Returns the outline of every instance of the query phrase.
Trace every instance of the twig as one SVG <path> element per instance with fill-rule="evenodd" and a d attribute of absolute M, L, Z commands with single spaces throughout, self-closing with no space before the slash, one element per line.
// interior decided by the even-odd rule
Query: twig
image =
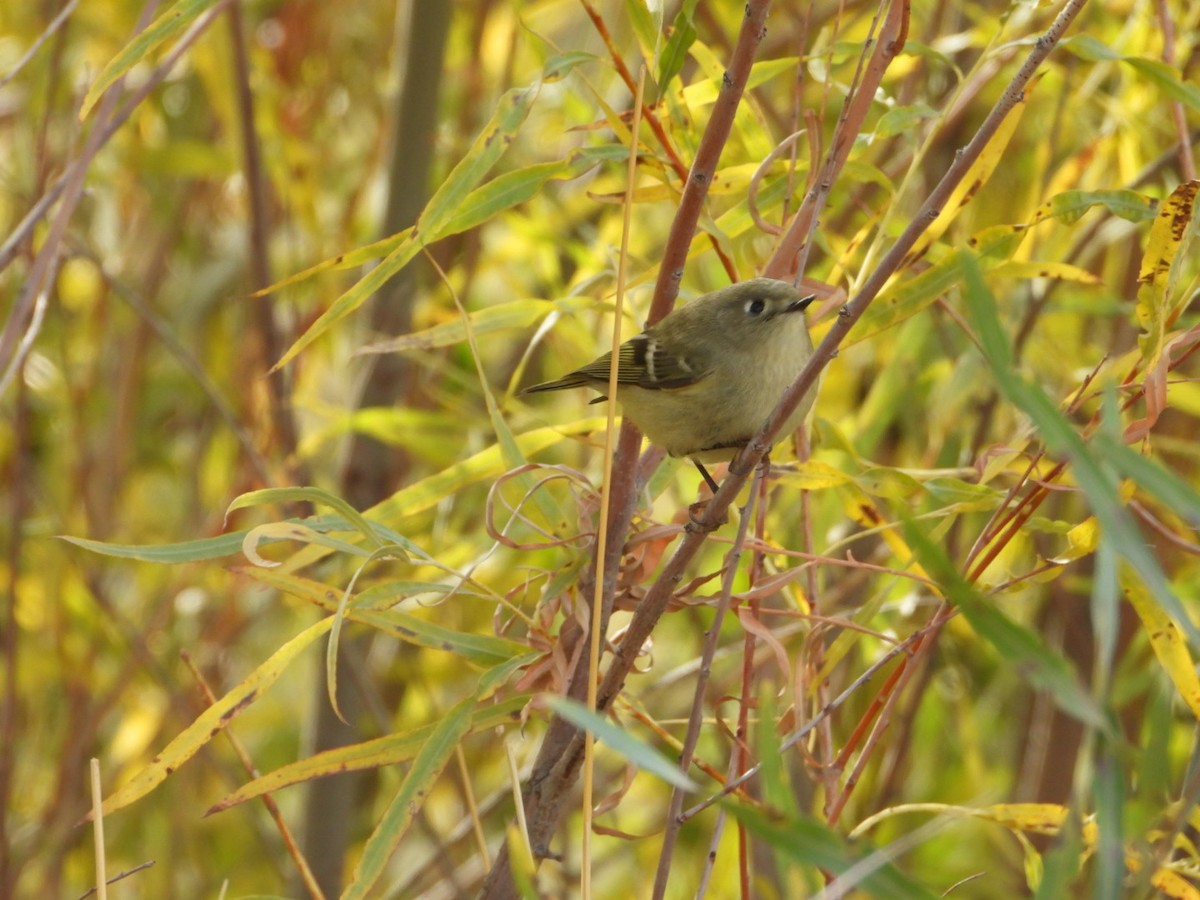
<path fill-rule="evenodd" d="M 270 793 L 264 793 L 261 797 L 263 803 L 279 831 L 289 854 L 292 858 L 303 882 L 313 900 L 324 900 L 324 895 L 274 799 Z M 227 728 L 223 732 L 247 774 L 253 779 L 259 777 L 260 773 L 246 749 L 231 729 Z M 211 706 L 217 701 L 215 694 L 187 651 L 183 649 L 180 654 L 183 661 L 188 668 L 200 689 L 205 703 Z"/>
<path fill-rule="evenodd" d="M 589 0 L 580 0 L 581 4 L 604 42 L 618 74 L 632 95 L 636 92 L 637 82 L 623 58 L 600 14 Z M 680 157 L 663 125 L 650 107 L 639 104 L 643 116 L 659 142 L 671 168 L 686 187 L 690 182 L 688 169 Z M 736 280 L 737 273 L 733 263 L 715 238 L 711 238 L 712 247 L 722 262 L 731 280 Z M 694 231 L 690 230 L 686 235 L 689 241 Z M 633 136 L 636 145 L 636 129 Z M 656 320 L 652 314 L 650 321 Z M 672 246 L 669 239 L 667 245 Z"/>
<path fill-rule="evenodd" d="M 4 88 L 11 80 L 17 76 L 24 67 L 36 54 L 42 45 L 63 26 L 78 4 L 79 0 L 70 0 L 58 14 L 46 27 L 14 65 L 10 72 L 0 78 L 0 89 Z"/>
<path fill-rule="evenodd" d="M 668 237 L 663 258 L 681 269 L 712 176 L 704 166 L 715 167 L 749 74 L 755 49 L 760 41 L 769 0 L 750 0 L 721 93 L 698 149 L 684 197 Z M 530 777 L 523 810 L 535 856 L 544 856 L 581 765 L 583 741 L 576 727 L 557 715 L 551 720 Z M 637 499 L 638 455 L 642 435 L 625 419 L 620 432 L 613 476 L 608 555 L 603 562 L 605 607 L 603 615 L 607 616 L 615 592 L 617 562 Z M 649 630 L 645 628 L 633 648 L 628 635 L 621 649 L 629 654 L 612 663 L 603 686 L 597 695 L 597 710 L 607 709 L 617 691 L 610 689 L 614 671 L 622 684 Z M 507 846 L 502 846 L 483 890 L 484 899 L 516 897 Z M 651 322 L 667 313 L 677 292 L 678 278 L 662 278 L 668 265 L 665 261 L 650 313 Z M 566 695 L 581 701 L 586 697 L 587 662 L 575 669 Z M 652 625 L 662 614 L 669 599 L 670 589 L 664 588 L 660 607 L 644 615 Z M 640 609 L 635 619 L 644 616 Z"/>
<path fill-rule="evenodd" d="M 712 662 L 720 640 L 721 626 L 731 604 L 733 580 L 737 573 L 738 563 L 746 536 L 762 474 L 761 466 L 755 473 L 755 480 L 738 524 L 737 535 L 733 545 L 726 557 L 720 597 L 716 607 L 712 623 L 706 633 L 700 665 L 693 688 L 693 702 L 679 759 L 681 772 L 688 773 L 699 737 L 703 716 L 706 689 L 711 673 Z M 652 895 L 655 900 L 661 900 L 665 893 L 674 848 L 682 821 L 680 817 L 684 799 L 684 790 L 675 786 L 670 802 Z"/>
<path fill-rule="evenodd" d="M 67 225 L 82 195 L 84 178 L 93 158 L 151 92 L 159 86 L 182 56 L 207 28 L 212 21 L 232 0 L 219 1 L 191 25 L 168 55 L 116 113 L 111 113 L 124 80 L 120 79 L 106 92 L 96 117 L 97 124 L 89 134 L 79 155 L 26 216 L 0 248 L 0 272 L 6 267 L 42 216 L 61 195 L 64 199 L 26 279 L 25 286 L 12 307 L 5 329 L 0 335 L 0 365 L 5 367 L 4 375 L 0 377 L 0 395 L 4 391 L 21 358 L 16 349 L 19 342 L 18 332 L 29 334 L 29 315 L 37 296 L 50 285 L 49 271 L 64 238 Z M 147 6 L 137 30 L 142 30 L 156 4 Z"/>
<path fill-rule="evenodd" d="M 155 860 L 149 860 L 127 870 L 124 870 L 111 878 L 107 880 L 106 884 L 114 884 L 139 872 L 155 865 Z M 78 900 L 84 900 L 98 893 L 98 887 L 92 887 L 79 897 Z"/>

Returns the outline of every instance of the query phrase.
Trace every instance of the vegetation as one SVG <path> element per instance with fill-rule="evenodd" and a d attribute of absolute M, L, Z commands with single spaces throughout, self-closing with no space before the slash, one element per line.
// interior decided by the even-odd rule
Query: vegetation
<path fill-rule="evenodd" d="M 107 876 L 113 896 L 1033 896 L 1200 897 L 1199 822 L 1200 382 L 1195 150 L 1200 3 L 671 3 L 585 0 L 247 4 L 210 0 L 143 9 L 112 2 L 0 6 L 1 289 L 7 301 L 0 356 L 4 625 L 0 734 L 0 896 L 79 896 Z M 522 398 L 519 388 L 578 366 L 688 299 L 742 277 L 795 275 L 819 297 L 808 312 L 817 352 L 784 405 L 821 379 L 811 426 L 755 466 L 771 435 L 731 466 L 713 497 L 687 461 L 665 460 L 581 391 Z"/>

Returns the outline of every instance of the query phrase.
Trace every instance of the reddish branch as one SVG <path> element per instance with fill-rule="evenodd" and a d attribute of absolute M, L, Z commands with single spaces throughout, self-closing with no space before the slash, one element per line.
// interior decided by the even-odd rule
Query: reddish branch
<path fill-rule="evenodd" d="M 756 49 L 762 38 L 770 0 L 750 0 L 722 87 L 697 152 L 666 246 L 649 318 L 654 322 L 668 313 L 678 290 L 679 276 L 722 150 L 728 139 L 733 119 L 745 88 Z M 577 779 L 583 757 L 583 733 L 560 717 L 553 717 L 525 790 L 524 807 L 529 840 L 536 858 L 547 856 L 550 839 L 565 810 L 571 787 Z M 606 573 L 601 630 L 606 630 L 614 592 L 620 554 L 637 499 L 636 464 L 641 441 L 640 433 L 627 422 L 622 425 L 612 476 L 608 554 L 602 570 Z M 507 846 L 503 846 L 482 891 L 485 898 L 507 898 L 516 896 Z M 566 695 L 581 701 L 586 697 L 589 655 L 585 647 L 574 672 Z M 647 627 L 640 637 L 627 639 L 621 647 L 634 649 L 613 663 L 622 684 L 637 653 L 649 632 Z M 616 692 L 606 677 L 596 706 L 599 711 L 607 710 Z M 649 620 L 651 628 L 664 612 L 671 591 L 665 590 L 661 605 Z M 579 628 L 566 627 L 563 639 L 580 639 Z M 583 584 L 581 596 L 591 597 L 590 584 Z M 647 618 L 640 609 L 633 621 Z M 596 577 L 593 563 L 589 579 Z"/>

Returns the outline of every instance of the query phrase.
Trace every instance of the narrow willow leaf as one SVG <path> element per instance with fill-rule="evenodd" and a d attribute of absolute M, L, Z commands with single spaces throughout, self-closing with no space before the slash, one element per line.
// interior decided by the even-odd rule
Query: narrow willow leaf
<path fill-rule="evenodd" d="M 1155 655 L 1164 670 L 1195 717 L 1200 721 L 1200 678 L 1197 674 L 1196 665 L 1186 644 L 1175 625 L 1154 600 L 1150 593 L 1128 568 L 1122 567 L 1118 577 L 1124 596 L 1141 620 Z"/>
<path fill-rule="evenodd" d="M 348 771 L 357 771 L 398 764 L 411 759 L 427 742 L 437 725 L 432 723 L 412 730 L 317 753 L 256 778 L 229 794 L 205 812 L 209 815 L 289 786 Z M 519 695 L 494 705 L 480 703 L 472 714 L 470 732 L 476 733 L 499 727 L 519 724 L 521 712 L 531 695 Z"/>
<path fill-rule="evenodd" d="M 59 539 L 104 556 L 167 564 L 174 564 L 204 561 L 232 555 L 240 552 L 247 531 L 243 530 L 229 534 L 183 542 L 157 545 L 116 544 L 60 534 Z"/>
<path fill-rule="evenodd" d="M 1097 453 L 1111 463 L 1122 476 L 1130 479 L 1166 507 L 1191 520 L 1193 524 L 1200 525 L 1200 491 L 1195 486 L 1151 459 L 1144 456 L 1107 434 L 1099 434 L 1093 440 Z"/>
<path fill-rule="evenodd" d="M 468 731 L 475 702 L 473 697 L 460 702 L 440 720 L 413 760 L 398 791 L 364 846 L 350 883 L 341 895 L 342 900 L 359 900 L 371 895 L 371 889 L 383 874 L 387 863 L 421 809 L 431 787 L 448 763 L 460 740 Z"/>
<path fill-rule="evenodd" d="M 365 537 L 369 545 L 379 547 L 383 543 L 370 525 L 354 507 L 342 498 L 323 489 L 315 487 L 291 487 L 263 489 L 245 493 L 234 499 L 227 508 L 226 517 L 235 510 L 279 503 L 309 502 L 330 507 L 338 513 Z"/>
<path fill-rule="evenodd" d="M 325 311 L 292 345 L 274 366 L 273 371 L 286 364 L 339 320 L 362 305 L 410 261 L 425 244 L 455 233 L 456 220 L 466 198 L 498 160 L 526 118 L 538 91 L 539 83 L 529 87 L 509 90 L 499 101 L 491 119 L 463 158 L 452 170 L 428 202 L 410 236 L 362 279 L 339 297 Z"/>
<path fill-rule="evenodd" d="M 994 135 L 957 184 L 950 196 L 942 205 L 936 217 L 926 228 L 906 256 L 905 267 L 925 254 L 931 246 L 941 238 L 952 223 L 958 218 L 962 210 L 990 179 L 996 168 L 1005 155 L 1008 144 L 1016 132 L 1028 105 L 1028 101 L 1041 76 L 1037 74 L 1029 81 L 1018 102 L 1014 103 L 998 126 Z"/>
<path fill-rule="evenodd" d="M 1094 207 L 1100 206 L 1120 218 L 1137 223 L 1152 219 L 1157 212 L 1158 202 L 1156 198 L 1130 190 L 1109 190 L 1095 191 L 1071 190 L 1057 194 L 1037 208 L 1029 224 L 1036 224 L 1049 219 L 1055 219 L 1067 224 L 1072 224 Z"/>
<path fill-rule="evenodd" d="M 634 34 L 644 55 L 651 60 L 657 56 L 659 43 L 661 39 L 662 3 L 656 3 L 657 14 L 652 13 L 646 0 L 625 0 L 625 11 Z"/>
<path fill-rule="evenodd" d="M 777 478 L 780 483 L 804 490 L 822 490 L 849 483 L 854 480 L 852 476 L 829 464 L 815 460 L 806 460 L 787 467 L 772 467 L 772 479 Z"/>
<path fill-rule="evenodd" d="M 458 492 L 481 482 L 496 479 L 507 470 L 499 445 L 492 445 L 468 458 L 403 489 L 366 511 L 365 515 L 381 535 L 395 534 L 387 529 L 385 523 L 393 523 L 436 506 Z M 606 418 L 591 417 L 558 426 L 534 429 L 516 436 L 515 440 L 523 456 L 529 457 L 576 435 L 601 431 L 606 427 Z M 301 550 L 283 564 L 287 571 L 295 571 L 328 555 L 328 551 L 312 545 Z"/>
<path fill-rule="evenodd" d="M 1140 343 L 1147 370 L 1153 370 L 1161 358 L 1168 330 L 1191 299 L 1190 295 L 1177 296 L 1176 284 L 1184 263 L 1191 260 L 1190 248 L 1195 237 L 1200 219 L 1196 214 L 1196 201 L 1200 188 L 1200 181 L 1193 180 L 1179 184 L 1163 202 L 1151 227 L 1138 276 L 1139 285 L 1136 308 L 1137 321 L 1146 334 Z"/>
<path fill-rule="evenodd" d="M 1104 283 L 1101 278 L 1083 268 L 1066 263 L 1047 261 L 1021 260 L 1008 260 L 999 264 L 990 270 L 992 277 L 1003 277 L 1024 280 L 1041 278 L 1092 285 L 1100 285 Z"/>
<path fill-rule="evenodd" d="M 961 611 L 977 634 L 993 646 L 1004 663 L 1037 689 L 1043 691 L 1066 713 L 1103 733 L 1112 733 L 1113 727 L 1106 714 L 1081 685 L 1067 660 L 1051 649 L 1033 632 L 1005 616 L 988 599 L 981 597 L 953 566 L 942 550 L 921 531 L 912 520 L 905 520 L 904 533 L 915 556 L 925 570 L 936 580 L 947 599 Z"/>
<path fill-rule="evenodd" d="M 587 730 L 603 743 L 643 771 L 653 774 L 675 787 L 688 791 L 696 791 L 699 787 L 680 768 L 654 748 L 638 740 L 603 716 L 575 701 L 559 695 L 547 695 L 545 699 L 548 706 L 558 715 L 580 728 Z"/>
<path fill-rule="evenodd" d="M 453 653 L 477 665 L 489 667 L 527 653 L 528 646 L 494 636 L 457 631 L 397 610 L 372 610 L 351 608 L 347 612 L 348 617 L 406 642 L 424 647 Z"/>
<path fill-rule="evenodd" d="M 136 65 L 144 61 L 155 48 L 186 30 L 198 18 L 215 4 L 218 0 L 179 0 L 162 14 L 106 64 L 85 95 L 79 116 L 82 122 L 107 89 Z"/>
<path fill-rule="evenodd" d="M 782 74 L 795 72 L 799 63 L 798 57 L 785 57 L 757 62 L 752 67 L 746 85 L 747 90 L 752 89 Z M 681 98 L 683 103 L 694 110 L 700 107 L 712 104 L 720 94 L 721 86 L 721 78 L 711 78 L 694 82 L 681 90 Z"/>
<path fill-rule="evenodd" d="M 1000 324 L 992 297 L 984 285 L 978 266 L 973 259 L 964 258 L 966 289 L 964 295 L 996 384 L 1006 398 L 1028 415 L 1051 453 L 1068 456 L 1072 465 L 1072 473 L 1096 516 L 1105 537 L 1120 554 L 1131 563 L 1159 603 L 1185 632 L 1189 640 L 1200 647 L 1200 631 L 1169 584 L 1158 562 L 1150 552 L 1124 506 L 1118 478 L 1098 453 L 1092 452 L 1070 422 L 1039 387 L 1019 376 L 1011 366 L 1011 351 Z"/>
<path fill-rule="evenodd" d="M 694 22 L 694 13 L 698 0 L 684 0 L 679 9 L 673 22 L 672 32 L 658 60 L 658 90 L 667 90 L 670 83 L 682 69 L 687 57 L 688 50 L 696 39 L 697 33 Z"/>
<path fill-rule="evenodd" d="M 858 896 L 862 891 L 870 896 L 892 900 L 932 900 L 937 896 L 895 868 L 884 850 L 873 850 L 857 842 L 852 844 L 836 832 L 817 821 L 803 817 L 770 818 L 760 810 L 732 800 L 724 800 L 721 806 L 750 832 L 776 851 L 780 859 L 790 861 L 800 866 L 817 868 L 848 877 L 845 896 Z"/>
<path fill-rule="evenodd" d="M 580 154 L 573 154 L 568 159 L 539 164 L 504 173 L 476 188 L 463 200 L 441 227 L 440 235 L 458 234 L 484 223 L 500 213 L 527 201 L 537 195 L 549 181 L 574 178 L 595 164 Z"/>
<path fill-rule="evenodd" d="M 489 334 L 509 329 L 528 327 L 558 308 L 552 300 L 522 299 L 484 308 L 470 313 L 471 325 L 477 335 Z M 426 329 L 368 345 L 357 350 L 354 355 L 366 355 L 430 349 L 458 344 L 466 339 L 467 326 L 460 317 Z"/>
<path fill-rule="evenodd" d="M 127 783 L 103 802 L 103 814 L 108 815 L 131 804 L 150 792 L 212 740 L 240 713 L 259 698 L 278 678 L 303 650 L 328 631 L 332 625 L 332 618 L 325 618 L 286 643 L 240 683 L 204 711 Z"/>
<path fill-rule="evenodd" d="M 311 544 L 357 557 L 369 557 L 370 552 L 352 543 L 328 536 L 299 522 L 284 521 L 263 524 L 250 529 L 244 533 L 241 549 L 246 558 L 254 565 L 266 568 L 270 568 L 282 565 L 280 561 L 270 560 L 260 555 L 257 548 L 260 543 L 271 543 L 285 541 L 295 541 L 305 544 Z"/>
<path fill-rule="evenodd" d="M 1200 89 L 1195 84 L 1182 82 L 1177 71 L 1159 61 L 1137 56 L 1126 56 L 1091 35 L 1082 34 L 1072 36 L 1061 41 L 1059 46 L 1086 60 L 1094 62 L 1120 62 L 1136 70 L 1143 78 L 1159 87 L 1168 98 L 1179 101 L 1195 110 L 1200 110 Z"/>
<path fill-rule="evenodd" d="M 931 107 L 925 104 L 904 105 L 888 109 L 878 120 L 873 130 L 873 135 L 876 140 L 892 137 L 896 135 L 913 132 L 924 120 L 937 117 L 939 113 Z"/>
<path fill-rule="evenodd" d="M 916 315 L 931 305 L 962 280 L 960 254 L 964 251 L 954 251 L 918 275 L 893 283 L 883 290 L 865 312 L 842 346 L 849 346 L 875 336 Z"/>
<path fill-rule="evenodd" d="M 1125 806 L 1125 772 L 1118 760 L 1111 741 L 1102 740 L 1093 763 L 1092 790 L 1095 812 L 1096 833 L 1092 898 L 1099 900 L 1119 900 L 1127 895 L 1125 881 L 1128 873 L 1123 822 Z"/>
<path fill-rule="evenodd" d="M 253 297 L 263 297 L 287 287 L 304 281 L 326 271 L 336 271 L 363 266 L 375 260 L 390 256 L 400 247 L 411 241 L 414 229 L 411 225 L 402 231 L 370 244 L 359 247 L 313 265 L 254 293 Z"/>

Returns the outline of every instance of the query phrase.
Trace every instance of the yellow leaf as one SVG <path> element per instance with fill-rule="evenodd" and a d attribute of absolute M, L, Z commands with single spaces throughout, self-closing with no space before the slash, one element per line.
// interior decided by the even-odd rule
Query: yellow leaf
<path fill-rule="evenodd" d="M 1200 679 L 1197 675 L 1194 662 L 1186 644 L 1175 625 L 1130 568 L 1122 567 L 1119 577 L 1123 592 L 1144 625 L 1154 653 L 1194 715 L 1200 720 Z"/>

